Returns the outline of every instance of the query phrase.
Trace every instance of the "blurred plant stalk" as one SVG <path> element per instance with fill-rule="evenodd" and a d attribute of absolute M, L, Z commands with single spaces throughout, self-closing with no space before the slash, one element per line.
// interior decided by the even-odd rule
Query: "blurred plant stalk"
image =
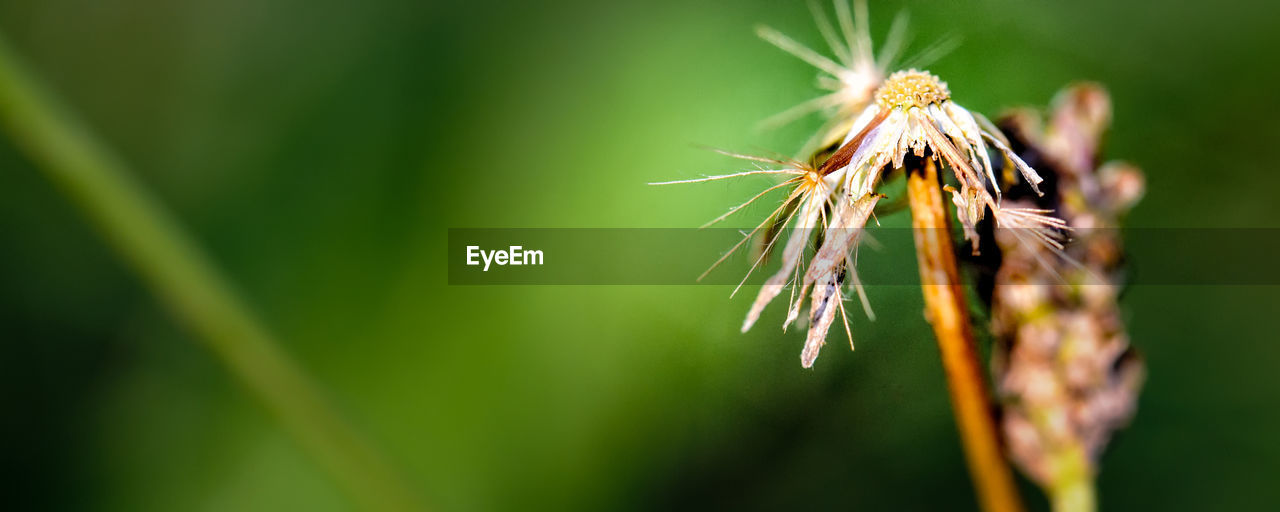
<path fill-rule="evenodd" d="M 262 324 L 250 312 L 211 262 L 154 198 L 130 174 L 127 167 L 77 119 L 21 64 L 6 41 L 0 36 L 0 122 L 16 144 L 72 200 L 178 321 L 202 341 L 276 418 L 286 430 L 349 494 L 360 508 L 372 510 L 422 510 L 418 498 L 398 472 L 337 412 L 313 381 L 294 362 Z"/>
<path fill-rule="evenodd" d="M 950 221 L 934 159 L 908 158 L 906 162 L 907 190 L 927 318 L 936 336 L 958 428 L 961 436 L 970 474 L 983 509 L 994 512 L 1019 511 L 1022 507 L 1013 479 L 1002 452 L 984 372 L 980 363 L 951 236 Z"/>
<path fill-rule="evenodd" d="M 1026 147 L 1025 156 L 1041 161 L 1037 167 L 1055 187 L 1044 197 L 1029 196 L 1014 200 L 1054 211 L 1074 229 L 1067 253 L 1074 263 L 1047 253 L 1043 247 L 1023 244 L 998 228 L 994 234 L 1002 252 L 992 295 L 992 330 L 1000 344 L 995 352 L 994 368 L 1003 405 L 1002 423 L 1011 459 L 1046 491 L 1056 512 L 1085 511 L 1096 509 L 1095 481 L 1098 459 L 1113 431 L 1127 423 L 1133 412 L 1143 378 L 1143 365 L 1130 348 L 1117 303 L 1123 250 L 1118 230 L 1121 218 L 1143 194 L 1143 178 L 1140 170 L 1121 163 L 1097 164 L 1101 138 L 1110 123 L 1111 106 L 1107 93 L 1097 84 L 1079 84 L 1064 89 L 1054 100 L 1047 129 L 1034 111 L 1020 110 L 1002 118 L 1003 131 Z"/>

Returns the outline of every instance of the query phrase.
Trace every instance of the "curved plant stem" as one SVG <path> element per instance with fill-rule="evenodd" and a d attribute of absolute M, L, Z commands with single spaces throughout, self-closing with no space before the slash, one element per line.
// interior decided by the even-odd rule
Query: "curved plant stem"
<path fill-rule="evenodd" d="M 980 365 L 952 243 L 948 211 L 940 185 L 935 162 L 931 159 L 908 158 L 907 167 L 907 189 L 927 317 L 936 335 L 956 420 L 970 471 L 982 509 L 989 511 L 1018 511 L 1022 508 L 1012 476 L 1001 451 L 983 372 Z"/>
<path fill-rule="evenodd" d="M 316 387 L 244 305 L 205 256 L 147 191 L 131 178 L 127 168 L 79 122 L 24 68 L 0 37 L 0 123 L 20 148 L 81 210 L 173 315 L 207 346 L 302 446 L 343 486 L 361 508 L 379 510 L 420 510 L 417 497 L 391 467 L 334 409 Z"/>

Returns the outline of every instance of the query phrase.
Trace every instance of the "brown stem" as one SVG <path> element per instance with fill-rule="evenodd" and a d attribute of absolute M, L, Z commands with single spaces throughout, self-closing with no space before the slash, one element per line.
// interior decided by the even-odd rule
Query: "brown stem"
<path fill-rule="evenodd" d="M 1009 469 L 1002 454 L 986 383 L 976 350 L 976 346 L 952 243 L 948 210 L 945 205 L 935 162 L 931 159 L 912 159 L 907 162 L 907 190 L 912 216 L 912 223 L 927 317 L 937 338 L 959 432 L 961 436 L 969 468 L 982 508 L 988 511 L 1021 511 L 1022 506 Z"/>

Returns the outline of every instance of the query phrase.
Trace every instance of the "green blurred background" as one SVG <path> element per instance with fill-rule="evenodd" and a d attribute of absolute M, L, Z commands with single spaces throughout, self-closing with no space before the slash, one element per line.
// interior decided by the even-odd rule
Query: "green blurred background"
<path fill-rule="evenodd" d="M 449 287 L 444 260 L 448 227 L 694 227 L 755 192 L 767 179 L 657 189 L 643 183 L 741 167 L 693 145 L 793 152 L 820 123 L 815 117 L 771 133 L 754 129 L 755 122 L 815 94 L 811 67 L 754 38 L 752 26 L 763 21 L 811 45 L 822 42 L 802 2 L 457 2 L 44 0 L 0 2 L 0 30 L 36 72 L 111 145 L 203 245 L 296 358 L 437 510 L 737 508 L 973 508 L 974 504 L 934 346 L 916 288 L 886 286 L 869 290 L 880 319 L 855 319 L 856 353 L 833 341 L 811 372 L 797 364 L 802 334 L 775 330 L 783 314 L 775 307 L 749 335 L 736 332 L 749 301 L 720 286 Z M 73 206 L 5 136 L 0 136 L 0 387 L 5 501 L 18 509 L 205 510 L 347 510 L 351 503 L 206 350 L 169 317 Z M 992 115 L 1009 106 L 1043 105 L 1070 80 L 1096 79 L 1111 88 L 1116 114 L 1106 156 L 1136 162 L 1148 173 L 1149 191 L 1129 222 L 1142 227 L 1280 227 L 1279 177 L 1271 153 L 1280 137 L 1280 5 L 1270 2 L 871 2 L 872 31 L 879 42 L 899 8 L 909 8 L 916 49 L 944 35 L 961 36 L 964 45 L 933 66 L 964 106 Z M 1103 508 L 1273 509 L 1280 504 L 1280 393 L 1276 287 L 1134 287 L 1123 297 L 1133 342 L 1146 355 L 1150 375 L 1136 419 L 1104 458 L 1099 492 Z M 1023 481 L 1030 506 L 1045 508 L 1041 495 Z M 762 205 L 737 220 L 744 226 L 769 211 Z M 714 259 L 713 253 L 655 256 Z M 1176 258 L 1178 254 L 1135 254 L 1132 258 Z"/>

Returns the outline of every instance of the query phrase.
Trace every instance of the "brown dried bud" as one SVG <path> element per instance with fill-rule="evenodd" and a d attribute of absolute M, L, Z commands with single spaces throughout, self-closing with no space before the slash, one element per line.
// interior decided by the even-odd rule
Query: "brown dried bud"
<path fill-rule="evenodd" d="M 1002 399 L 1002 423 L 1010 456 L 1020 468 L 1059 500 L 1093 500 L 1087 492 L 1100 454 L 1114 430 L 1124 425 L 1133 413 L 1143 377 L 1143 365 L 1130 348 L 1117 303 L 1117 281 L 1124 249 L 1116 229 L 1122 216 L 1143 194 L 1142 172 L 1126 164 L 1097 165 L 1101 137 L 1110 122 L 1110 100 L 1104 89 L 1092 83 L 1068 86 L 1056 97 L 1044 129 L 1035 114 L 1024 110 L 1011 113 L 1001 121 L 1011 136 L 1039 158 L 1038 170 L 1056 185 L 1056 195 L 1008 201 L 1016 206 L 1050 209 L 1073 228 L 1072 241 L 1063 250 L 1074 263 L 1049 252 L 1043 245 L 1022 243 L 1015 235 L 995 230 L 1003 254 L 992 297 L 993 331 L 1000 342 L 995 361 L 996 383 Z"/>

